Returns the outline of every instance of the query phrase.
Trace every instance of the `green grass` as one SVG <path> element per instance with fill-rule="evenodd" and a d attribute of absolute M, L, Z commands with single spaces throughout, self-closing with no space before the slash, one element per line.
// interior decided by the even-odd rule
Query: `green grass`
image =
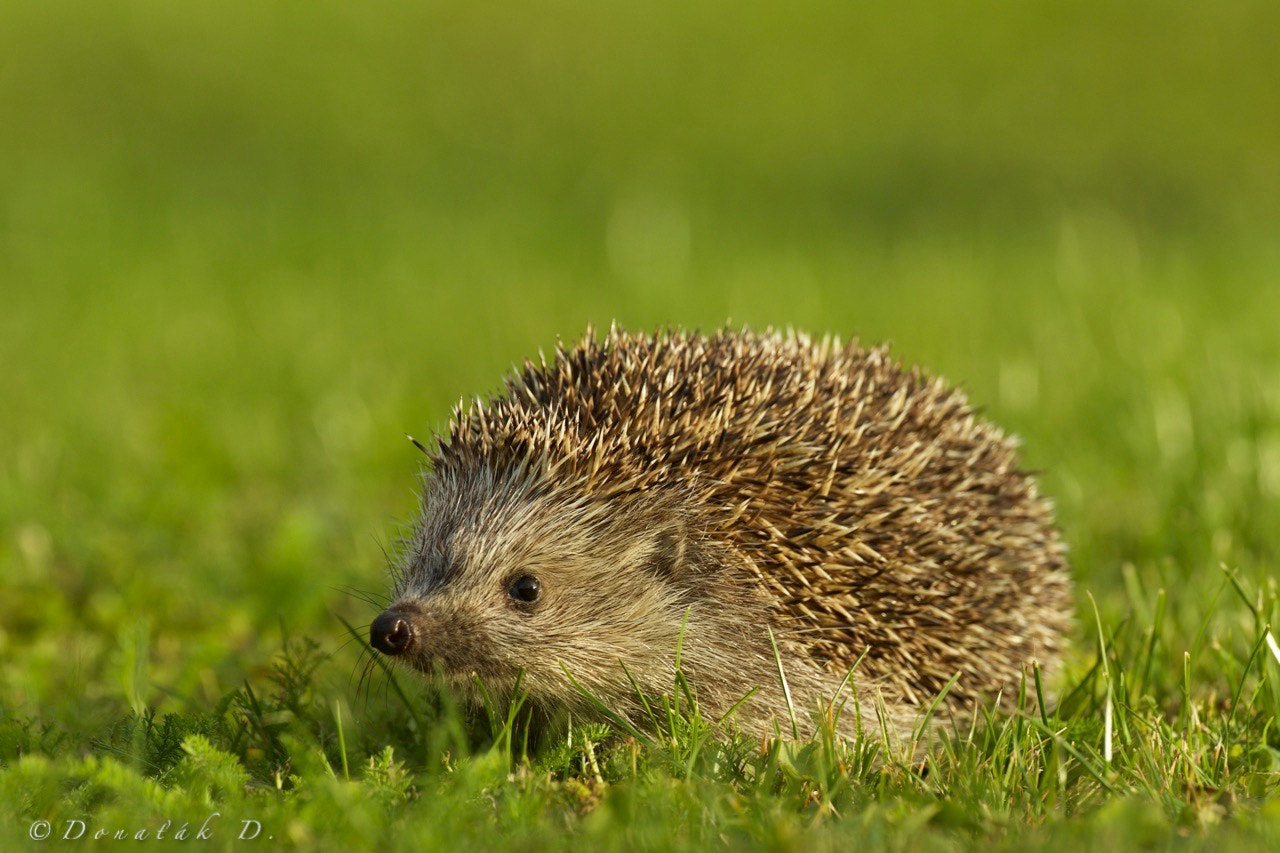
<path fill-rule="evenodd" d="M 0 11 L 0 846 L 19 846 L 37 819 L 152 832 L 221 813 L 215 837 L 229 847 L 242 819 L 261 821 L 263 835 L 305 847 L 656 848 L 896 849 L 1280 846 L 1280 664 L 1264 637 L 1280 620 L 1280 241 L 1278 10 L 1274 3 L 881 4 L 551 3 L 186 4 L 13 1 Z M 495 389 L 508 365 L 592 324 L 717 326 L 728 320 L 893 341 L 897 355 L 960 382 L 989 416 L 1020 434 L 1072 548 L 1079 620 L 1067 679 L 1045 687 L 1054 713 L 989 717 L 935 745 L 923 766 L 878 753 L 877 742 L 758 745 L 719 734 L 684 701 L 656 743 L 588 725 L 527 750 L 500 710 L 470 718 L 430 687 L 377 673 L 360 687 L 361 655 L 343 623 L 365 624 L 374 610 L 350 590 L 383 592 L 388 544 L 414 512 L 417 453 L 401 436 L 439 429 L 455 399 Z"/>

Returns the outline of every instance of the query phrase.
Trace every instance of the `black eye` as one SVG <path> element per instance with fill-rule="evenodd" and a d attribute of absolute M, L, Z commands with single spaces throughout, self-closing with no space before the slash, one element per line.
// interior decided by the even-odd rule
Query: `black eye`
<path fill-rule="evenodd" d="M 540 593 L 540 585 L 538 580 L 530 575 L 522 575 L 515 580 L 508 589 L 509 596 L 514 600 L 526 603 L 532 603 L 537 599 Z"/>

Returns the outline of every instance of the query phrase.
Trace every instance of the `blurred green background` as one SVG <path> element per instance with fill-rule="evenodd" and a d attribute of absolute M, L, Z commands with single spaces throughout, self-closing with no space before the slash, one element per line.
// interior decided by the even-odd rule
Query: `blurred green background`
<path fill-rule="evenodd" d="M 960 382 L 987 414 L 1024 436 L 1027 458 L 1056 499 L 1081 581 L 1113 619 L 1171 587 L 1171 661 L 1201 625 L 1227 564 L 1260 581 L 1274 572 L 1280 534 L 1280 51 L 1280 6 L 1272 2 L 773 3 L 713 2 L 338 3 L 5 0 L 0 26 L 0 706 L 89 732 L 130 704 L 205 703 L 236 686 L 280 644 L 280 624 L 338 646 L 344 633 L 334 614 L 364 622 L 370 609 L 340 588 L 384 589 L 384 551 L 415 508 L 416 453 L 401 436 L 440 428 L 457 398 L 493 390 L 510 364 L 594 325 L 717 327 L 727 320 L 892 341 L 898 355 Z M 1213 629 L 1233 643 L 1230 617 Z"/>

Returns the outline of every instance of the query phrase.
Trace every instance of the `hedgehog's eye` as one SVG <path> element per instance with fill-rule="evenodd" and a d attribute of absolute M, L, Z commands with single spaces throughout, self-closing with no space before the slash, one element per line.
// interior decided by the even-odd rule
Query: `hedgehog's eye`
<path fill-rule="evenodd" d="M 536 578 L 530 575 L 522 575 L 513 581 L 508 590 L 509 596 L 514 600 L 525 603 L 532 603 L 538 599 L 540 592 L 540 583 Z"/>

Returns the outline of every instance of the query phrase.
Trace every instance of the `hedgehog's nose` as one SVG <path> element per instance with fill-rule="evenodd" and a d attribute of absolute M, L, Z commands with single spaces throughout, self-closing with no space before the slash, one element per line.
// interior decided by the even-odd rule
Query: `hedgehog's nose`
<path fill-rule="evenodd" d="M 375 649 L 389 656 L 396 656 L 404 653 L 409 647 L 413 638 L 413 631 L 409 622 L 399 613 L 393 610 L 387 610 L 376 617 L 370 626 L 370 643 Z"/>

